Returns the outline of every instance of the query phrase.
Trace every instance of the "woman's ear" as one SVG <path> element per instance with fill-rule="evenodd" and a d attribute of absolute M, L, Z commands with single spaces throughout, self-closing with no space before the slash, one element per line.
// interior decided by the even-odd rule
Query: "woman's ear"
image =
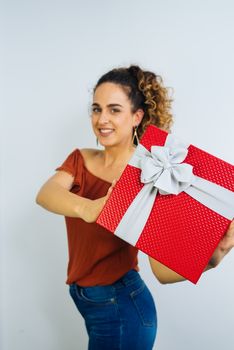
<path fill-rule="evenodd" d="M 134 121 L 134 126 L 138 126 L 141 122 L 143 118 L 144 114 L 144 113 L 143 109 L 138 109 L 134 114 L 133 123 Z"/>

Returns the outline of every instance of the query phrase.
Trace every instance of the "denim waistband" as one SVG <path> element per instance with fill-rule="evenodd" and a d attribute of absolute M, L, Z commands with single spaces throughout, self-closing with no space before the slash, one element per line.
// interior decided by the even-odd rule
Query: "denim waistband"
<path fill-rule="evenodd" d="M 132 284 L 137 280 L 141 279 L 140 275 L 139 274 L 136 270 L 132 269 L 131 269 L 124 275 L 119 279 L 112 284 L 112 286 L 117 287 L 115 288 L 120 288 L 124 286 L 128 286 Z"/>
<path fill-rule="evenodd" d="M 111 284 L 107 285 L 99 286 L 93 286 L 96 287 L 105 287 L 105 289 L 111 288 L 118 288 L 116 289 L 122 288 L 125 286 L 129 286 L 136 282 L 138 280 L 142 280 L 140 274 L 135 269 L 131 269 L 120 278 Z M 80 285 L 76 283 L 77 288 L 81 288 L 83 289 L 87 288 L 90 289 L 93 287 L 88 287 L 80 286 Z M 72 285 L 73 284 L 69 285 L 72 286 Z"/>

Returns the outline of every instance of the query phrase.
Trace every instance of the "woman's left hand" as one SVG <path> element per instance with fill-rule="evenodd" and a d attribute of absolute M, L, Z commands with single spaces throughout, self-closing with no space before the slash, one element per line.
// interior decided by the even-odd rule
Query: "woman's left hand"
<path fill-rule="evenodd" d="M 210 260 L 208 266 L 212 267 L 216 267 L 221 261 L 224 257 L 234 246 L 234 219 L 230 224 L 225 234 L 219 243 Z"/>

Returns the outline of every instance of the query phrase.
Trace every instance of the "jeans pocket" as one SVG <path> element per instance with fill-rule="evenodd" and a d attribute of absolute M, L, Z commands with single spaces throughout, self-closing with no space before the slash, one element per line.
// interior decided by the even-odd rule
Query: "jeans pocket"
<path fill-rule="evenodd" d="M 98 306 L 102 306 L 116 303 L 116 299 L 115 295 L 114 290 L 111 286 L 102 286 L 86 287 L 82 287 L 76 286 L 76 297 L 80 300 L 86 303 L 91 304 Z"/>
<path fill-rule="evenodd" d="M 104 333 L 111 327 L 111 323 L 107 320 L 111 320 L 115 322 L 119 321 L 119 317 L 116 298 L 113 290 L 109 288 L 104 286 L 96 287 L 81 287 L 75 284 L 70 286 L 70 294 L 72 298 L 75 303 L 78 310 L 83 317 L 85 321 L 88 332 L 92 330 L 96 334 L 101 334 L 102 330 Z"/>
<path fill-rule="evenodd" d="M 156 309 L 153 297 L 152 297 L 151 293 L 143 280 L 141 286 L 131 292 L 130 295 L 133 302 L 141 320 L 143 326 L 151 327 L 157 325 L 157 320 Z"/>

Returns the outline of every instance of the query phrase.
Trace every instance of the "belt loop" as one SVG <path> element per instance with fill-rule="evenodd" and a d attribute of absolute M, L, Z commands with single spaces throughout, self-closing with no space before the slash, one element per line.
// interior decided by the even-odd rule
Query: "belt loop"
<path fill-rule="evenodd" d="M 122 278 L 122 283 L 126 286 L 130 285 L 132 282 L 132 280 L 135 280 L 136 276 L 133 275 L 136 275 L 132 273 L 135 272 L 137 272 L 133 269 L 129 270 Z"/>
<path fill-rule="evenodd" d="M 125 276 L 124 275 L 121 279 L 122 284 L 126 286 L 128 285 L 128 278 Z"/>

